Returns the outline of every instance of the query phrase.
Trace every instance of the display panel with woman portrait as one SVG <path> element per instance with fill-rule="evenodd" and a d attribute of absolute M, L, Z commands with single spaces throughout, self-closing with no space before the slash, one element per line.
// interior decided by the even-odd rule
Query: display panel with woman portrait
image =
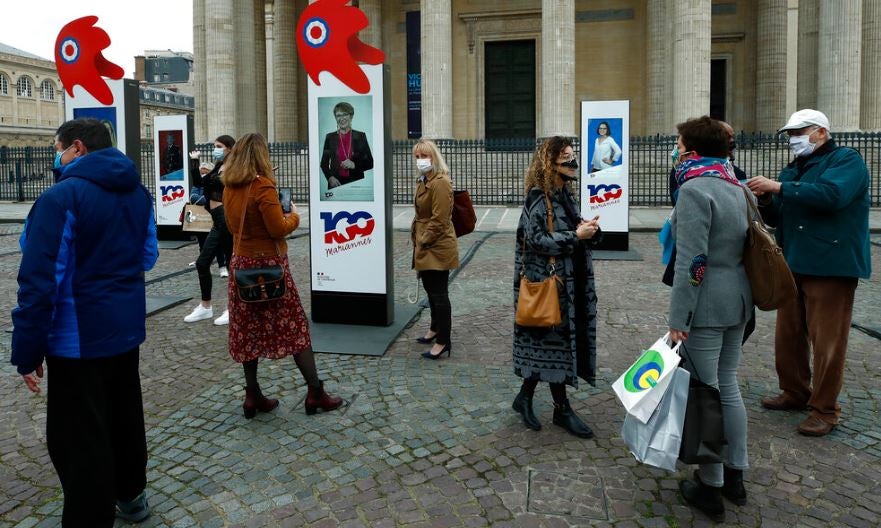
<path fill-rule="evenodd" d="M 318 99 L 319 129 L 319 136 L 324 135 L 324 140 L 320 165 L 323 177 L 320 181 L 322 201 L 373 201 L 373 170 L 374 162 L 370 146 L 373 136 L 372 96 L 351 96 L 349 97 L 327 97 Z"/>
<path fill-rule="evenodd" d="M 588 157 L 591 173 L 622 165 L 623 152 L 620 147 L 622 140 L 621 136 L 623 124 L 621 118 L 599 118 L 588 120 Z"/>

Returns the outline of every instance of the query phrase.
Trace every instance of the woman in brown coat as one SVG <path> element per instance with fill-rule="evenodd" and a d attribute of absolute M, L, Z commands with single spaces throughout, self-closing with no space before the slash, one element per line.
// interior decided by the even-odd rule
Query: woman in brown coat
<path fill-rule="evenodd" d="M 245 418 L 253 418 L 258 412 L 268 412 L 278 406 L 278 400 L 264 397 L 257 381 L 258 358 L 277 359 L 292 355 L 308 386 L 305 408 L 307 414 L 336 409 L 344 402 L 341 398 L 327 394 L 318 376 L 313 354 L 308 321 L 289 269 L 286 237 L 299 226 L 299 214 L 291 203 L 292 212 L 285 214 L 282 210 L 269 156 L 268 145 L 261 134 L 251 133 L 242 137 L 231 151 L 225 165 L 223 199 L 226 211 L 226 222 L 234 240 L 233 254 L 230 262 L 231 278 L 229 282 L 229 350 L 233 360 L 243 364 L 246 381 L 246 396 L 243 406 Z M 238 295 L 235 278 L 236 270 L 282 266 L 286 288 L 285 295 L 280 299 L 254 303 L 243 302 Z"/>
<path fill-rule="evenodd" d="M 448 291 L 449 271 L 458 267 L 458 246 L 452 221 L 453 190 L 448 168 L 434 142 L 421 138 L 414 147 L 413 152 L 417 168 L 420 174 L 414 197 L 415 215 L 411 228 L 411 238 L 413 245 L 413 266 L 422 282 L 429 300 L 431 315 L 430 330 L 416 341 L 425 344 L 435 342 L 432 348 L 421 355 L 428 359 L 439 359 L 445 352 L 449 358 L 451 351 L 451 309 Z"/>

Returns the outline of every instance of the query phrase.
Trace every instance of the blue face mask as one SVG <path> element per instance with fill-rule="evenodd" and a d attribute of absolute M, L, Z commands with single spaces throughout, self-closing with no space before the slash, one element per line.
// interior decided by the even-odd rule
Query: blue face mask
<path fill-rule="evenodd" d="M 55 155 L 53 166 L 53 167 L 57 169 L 61 169 L 62 167 L 61 159 L 64 153 L 72 147 L 74 145 L 72 145 L 62 151 L 57 151 Z"/>
<path fill-rule="evenodd" d="M 218 161 L 223 160 L 225 156 L 225 152 L 223 148 L 215 147 L 212 152 L 212 157 L 214 161 Z"/>

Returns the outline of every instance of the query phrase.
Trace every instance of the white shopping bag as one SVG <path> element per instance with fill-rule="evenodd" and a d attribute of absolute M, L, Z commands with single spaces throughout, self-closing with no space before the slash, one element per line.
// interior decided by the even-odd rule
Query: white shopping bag
<path fill-rule="evenodd" d="M 628 413 L 625 417 L 621 435 L 627 447 L 639 462 L 672 471 L 676 471 L 676 464 L 679 457 L 688 397 L 690 374 L 680 367 L 671 375 L 666 378 L 670 383 L 662 398 L 660 403 L 648 422 L 644 424 Z"/>
<path fill-rule="evenodd" d="M 680 343 L 672 347 L 667 333 L 642 354 L 635 363 L 613 383 L 612 387 L 615 393 L 624 406 L 627 412 L 645 424 L 649 419 L 661 400 L 669 384 L 670 377 L 677 367 L 680 361 L 678 351 Z"/>

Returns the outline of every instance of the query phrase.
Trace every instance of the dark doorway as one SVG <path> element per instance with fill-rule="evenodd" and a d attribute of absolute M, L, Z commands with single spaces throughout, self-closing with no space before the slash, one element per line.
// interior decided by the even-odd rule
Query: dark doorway
<path fill-rule="evenodd" d="M 711 84 L 710 89 L 710 117 L 720 120 L 726 120 L 727 80 L 727 59 L 711 59 L 711 65 L 710 80 Z"/>
<path fill-rule="evenodd" d="M 535 129 L 536 80 L 535 69 L 535 40 L 530 40 L 514 41 L 490 42 L 485 44 L 485 135 L 487 139 L 498 138 L 534 138 L 536 134 Z"/>

